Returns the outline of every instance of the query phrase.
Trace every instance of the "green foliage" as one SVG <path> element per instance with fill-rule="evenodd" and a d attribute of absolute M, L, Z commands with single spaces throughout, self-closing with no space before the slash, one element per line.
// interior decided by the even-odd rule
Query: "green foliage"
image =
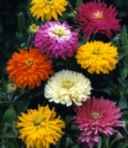
<path fill-rule="evenodd" d="M 16 119 L 16 112 L 13 106 L 10 106 L 5 112 L 3 116 L 3 120 L 4 122 L 13 123 Z"/>

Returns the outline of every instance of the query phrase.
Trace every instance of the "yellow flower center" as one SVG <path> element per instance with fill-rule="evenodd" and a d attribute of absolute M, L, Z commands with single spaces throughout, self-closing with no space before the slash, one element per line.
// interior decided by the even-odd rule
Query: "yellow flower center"
<path fill-rule="evenodd" d="M 31 33 L 32 32 L 35 33 L 35 31 L 36 33 L 39 28 L 39 26 L 35 24 L 32 24 L 29 29 Z"/>
<path fill-rule="evenodd" d="M 92 112 L 91 115 L 94 120 L 96 120 L 100 118 L 101 116 L 102 115 L 98 112 Z"/>
<path fill-rule="evenodd" d="M 53 0 L 46 0 L 46 4 L 49 4 L 47 5 L 51 4 Z"/>
<path fill-rule="evenodd" d="M 62 83 L 63 88 L 69 89 L 70 88 L 73 86 L 73 82 L 70 80 L 64 80 Z"/>
<path fill-rule="evenodd" d="M 93 15 L 95 19 L 100 19 L 98 20 L 103 19 L 103 12 L 98 10 L 99 11 L 96 11 Z"/>
<path fill-rule="evenodd" d="M 93 54 L 95 55 L 99 55 L 100 54 L 100 50 L 97 48 L 93 50 Z"/>
<path fill-rule="evenodd" d="M 25 64 L 29 67 L 31 67 L 34 63 L 32 59 L 27 59 L 25 62 Z"/>
<path fill-rule="evenodd" d="M 45 119 L 42 117 L 41 116 L 37 116 L 33 121 L 34 126 L 38 126 L 37 127 L 41 125 L 41 124 Z"/>
<path fill-rule="evenodd" d="M 65 32 L 63 28 L 58 28 L 54 30 L 53 33 L 54 34 L 58 36 L 59 37 L 61 37 L 65 35 Z"/>

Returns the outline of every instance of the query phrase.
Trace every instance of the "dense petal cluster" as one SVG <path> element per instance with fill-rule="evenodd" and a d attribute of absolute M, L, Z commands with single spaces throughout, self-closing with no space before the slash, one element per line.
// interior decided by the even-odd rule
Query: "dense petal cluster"
<path fill-rule="evenodd" d="M 52 110 L 47 106 L 43 106 L 45 107 L 38 107 L 38 109 L 31 109 L 26 112 L 28 113 L 23 113 L 18 117 L 17 126 L 18 130 L 19 128 L 19 133 L 20 139 L 22 139 L 25 143 L 27 147 L 28 148 L 50 148 L 51 143 L 52 144 L 56 144 L 59 141 L 63 134 L 63 129 L 65 128 L 65 124 L 63 120 L 61 120 L 59 116 L 57 118 L 57 114 L 53 108 Z"/>
<path fill-rule="evenodd" d="M 77 51 L 77 53 L 76 57 L 77 61 L 81 66 L 82 68 L 87 69 L 88 72 L 92 74 L 93 73 L 98 74 L 102 73 L 103 74 L 108 74 L 113 70 L 116 68 L 116 64 L 118 63 L 118 54 L 117 47 L 114 46 L 110 44 L 112 43 L 106 43 L 99 41 L 90 41 L 92 42 L 88 42 L 80 47 Z"/>
<path fill-rule="evenodd" d="M 55 22 L 47 22 L 46 24 L 42 25 L 36 34 L 35 39 L 35 46 L 39 48 L 41 51 L 46 53 L 51 57 L 56 58 L 60 58 L 64 59 L 73 56 L 77 48 L 78 42 L 78 34 L 76 32 L 72 32 L 70 26 L 64 22 L 65 23 Z"/>
<path fill-rule="evenodd" d="M 94 98 L 94 97 L 90 99 L 81 106 L 76 108 L 75 112 L 76 110 L 75 122 L 78 126 L 80 130 L 80 135 L 79 139 L 81 143 L 86 143 L 90 145 L 92 145 L 99 142 L 99 138 L 100 134 L 107 135 L 105 136 L 110 136 L 114 134 L 116 131 L 116 129 L 123 126 L 123 122 L 121 120 L 121 113 L 120 108 L 115 105 L 115 103 L 109 100 L 105 100 L 104 98 Z"/>
<path fill-rule="evenodd" d="M 119 31 L 120 29 L 120 23 L 117 17 L 117 12 L 114 6 L 106 6 L 108 5 L 102 2 L 97 2 L 93 1 L 95 2 L 89 2 L 85 4 L 81 4 L 79 8 L 78 9 L 78 13 L 77 17 L 81 25 L 86 37 L 90 37 L 91 35 L 96 33 L 99 32 L 106 35 L 106 36 L 111 37 L 113 33 Z"/>
<path fill-rule="evenodd" d="M 48 59 L 46 55 L 42 54 L 35 48 L 31 48 L 28 52 L 27 49 L 22 49 L 18 52 L 16 52 L 13 54 L 11 60 L 10 58 L 7 64 L 7 72 L 9 76 L 10 81 L 11 80 L 19 87 L 26 88 L 24 87 L 33 88 L 39 86 L 41 83 L 41 81 L 46 80 L 48 79 L 49 75 L 51 75 L 53 71 L 52 69 L 52 65 L 50 60 Z"/>
<path fill-rule="evenodd" d="M 31 0 L 31 5 L 30 9 L 32 16 L 38 19 L 45 20 L 53 20 L 51 19 L 57 20 L 58 18 L 58 16 L 62 16 L 63 13 L 66 9 L 66 5 L 67 7 L 68 1 L 66 0 Z"/>
<path fill-rule="evenodd" d="M 44 94 L 47 99 L 49 99 L 50 102 L 53 102 L 63 104 L 67 106 L 71 106 L 73 104 L 78 105 L 82 105 L 82 102 L 86 101 L 89 97 L 91 93 L 91 89 L 92 89 L 90 80 L 87 78 L 82 74 L 77 72 L 66 70 L 62 70 L 62 71 L 55 73 L 55 75 L 50 78 L 47 83 L 45 87 L 45 89 Z"/>

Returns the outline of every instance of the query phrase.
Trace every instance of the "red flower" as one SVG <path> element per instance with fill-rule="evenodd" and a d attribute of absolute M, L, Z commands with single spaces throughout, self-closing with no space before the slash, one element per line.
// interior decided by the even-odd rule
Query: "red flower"
<path fill-rule="evenodd" d="M 86 37 L 90 37 L 91 35 L 96 33 L 99 32 L 106 35 L 106 36 L 110 37 L 112 36 L 114 32 L 116 32 L 120 30 L 120 24 L 118 19 L 117 18 L 117 12 L 115 8 L 116 7 L 110 6 L 106 6 L 108 5 L 102 2 L 89 2 L 85 4 L 81 4 L 78 10 L 77 18 L 81 25 L 84 32 L 86 36 Z"/>
<path fill-rule="evenodd" d="M 98 143 L 100 134 L 105 134 L 103 135 L 109 136 L 115 133 L 116 129 L 117 128 L 123 126 L 121 119 L 120 121 L 121 115 L 121 113 L 120 108 L 117 107 L 114 102 L 113 102 L 109 100 L 105 100 L 104 98 L 96 99 L 94 96 L 93 98 L 88 100 L 85 104 L 81 106 L 76 108 L 76 111 L 75 122 L 78 126 L 81 132 L 80 135 L 79 139 L 81 143 L 88 143 L 89 145 L 89 146 L 94 144 L 97 143 Z"/>

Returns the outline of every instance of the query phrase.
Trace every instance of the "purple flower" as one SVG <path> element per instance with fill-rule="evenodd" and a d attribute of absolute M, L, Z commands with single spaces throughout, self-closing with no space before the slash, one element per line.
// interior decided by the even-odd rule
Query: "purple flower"
<path fill-rule="evenodd" d="M 70 26 L 64 22 L 65 23 L 55 22 L 47 22 L 47 23 L 42 25 L 37 32 L 35 38 L 35 46 L 41 50 L 41 51 L 46 53 L 49 56 L 53 58 L 59 58 L 64 59 L 69 58 L 73 56 L 78 46 L 78 33 L 76 32 L 72 32 Z"/>

